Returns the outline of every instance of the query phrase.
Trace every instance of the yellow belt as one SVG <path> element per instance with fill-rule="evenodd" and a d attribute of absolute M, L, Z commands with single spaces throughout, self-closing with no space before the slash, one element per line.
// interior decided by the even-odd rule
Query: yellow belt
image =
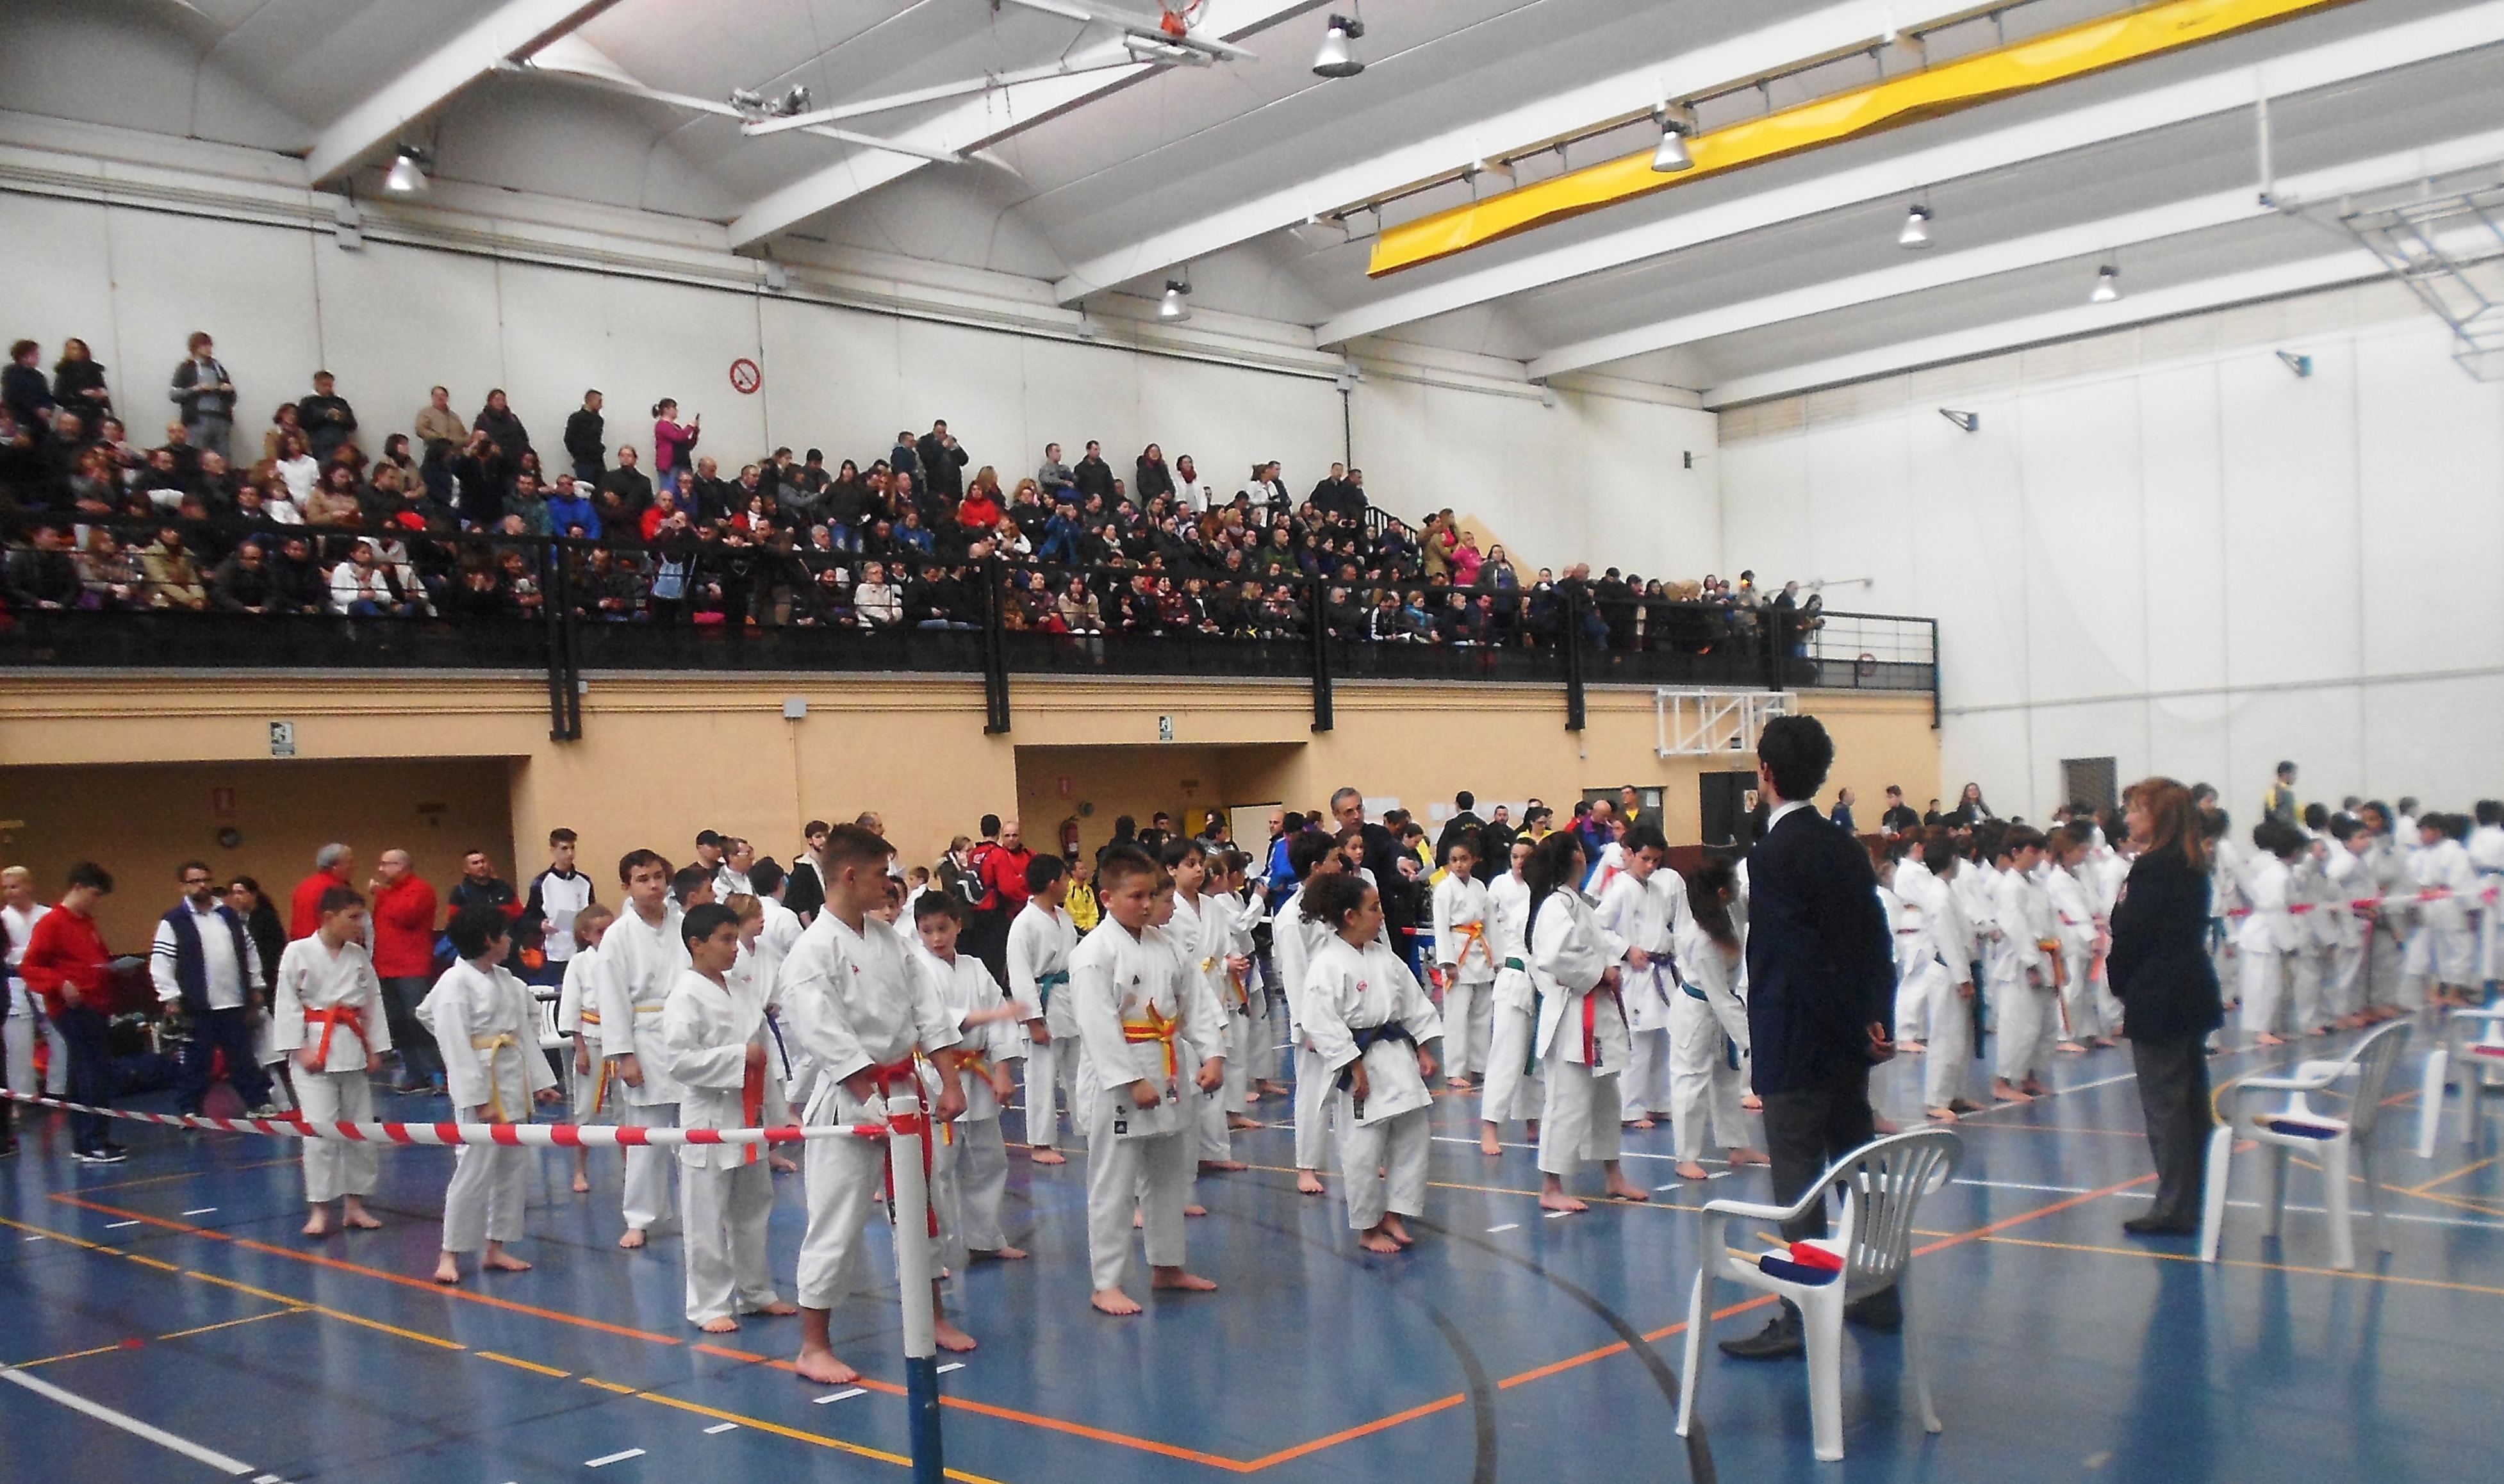
<path fill-rule="evenodd" d="M 1159 1011 L 1150 1003 L 1139 1019 L 1127 1019 L 1123 1022 L 1124 1040 L 1131 1044 L 1163 1043 L 1166 1080 L 1170 1083 L 1178 1077 L 1178 1059 L 1174 1040 L 1179 1020 Z"/>
<path fill-rule="evenodd" d="M 485 1052 L 489 1099 L 490 1121 L 497 1123 L 510 1122 L 501 1099 L 501 1090 L 496 1066 L 496 1053 L 503 1049 L 518 1047 L 518 1041 L 510 1033 L 500 1033 L 491 1037 L 474 1037 L 471 1043 L 473 1050 Z"/>

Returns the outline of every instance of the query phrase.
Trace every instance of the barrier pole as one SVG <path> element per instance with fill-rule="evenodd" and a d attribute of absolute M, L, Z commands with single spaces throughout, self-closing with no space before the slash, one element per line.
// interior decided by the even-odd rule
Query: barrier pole
<path fill-rule="evenodd" d="M 928 1125 L 916 1080 L 912 1092 L 888 1095 L 884 1104 L 888 1124 L 895 1253 L 901 1296 L 912 1467 L 915 1484 L 944 1484 L 944 1467 L 940 1425 L 928 1183 L 923 1162 Z"/>

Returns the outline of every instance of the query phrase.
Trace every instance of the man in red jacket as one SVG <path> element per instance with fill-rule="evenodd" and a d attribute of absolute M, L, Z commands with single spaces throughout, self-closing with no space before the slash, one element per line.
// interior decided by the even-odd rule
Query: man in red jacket
<path fill-rule="evenodd" d="M 379 855 L 376 873 L 368 882 L 374 970 L 381 982 L 387 1021 L 402 1065 L 395 1088 L 406 1094 L 442 1089 L 444 1075 L 438 1048 L 414 1012 L 432 988 L 438 898 L 434 888 L 414 873 L 409 851 L 393 847 Z"/>
<path fill-rule="evenodd" d="M 290 942 L 313 937 L 320 929 L 320 902 L 330 887 L 351 885 L 356 862 L 352 848 L 344 844 L 333 843 L 323 846 L 316 854 L 316 872 L 297 885 L 293 895 L 289 932 Z"/>
<path fill-rule="evenodd" d="M 43 997 L 53 1025 L 63 1034 L 68 1050 L 68 1100 L 101 1108 L 109 1095 L 109 1063 L 106 1037 L 112 991 L 112 957 L 93 919 L 93 909 L 114 888 L 111 876 L 94 863 L 80 863 L 67 874 L 67 888 L 56 909 L 36 923 L 19 969 L 29 990 Z M 73 1113 L 70 1117 L 73 1157 L 83 1162 L 113 1163 L 128 1158 L 127 1152 L 107 1137 L 107 1121 L 100 1115 Z"/>

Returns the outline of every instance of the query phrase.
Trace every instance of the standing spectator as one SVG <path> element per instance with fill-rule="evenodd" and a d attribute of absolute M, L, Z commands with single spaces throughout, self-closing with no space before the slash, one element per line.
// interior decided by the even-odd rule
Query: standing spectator
<path fill-rule="evenodd" d="M 93 359 L 89 346 L 82 339 L 74 337 L 64 340 L 62 356 L 55 365 L 52 395 L 58 404 L 93 422 L 112 416 L 112 401 L 104 366 Z"/>
<path fill-rule="evenodd" d="M 68 1054 L 68 1100 L 94 1107 L 106 1107 L 112 1088 L 106 1034 L 111 1008 L 112 957 L 93 919 L 94 910 L 113 889 L 113 878 L 94 862 L 81 862 L 68 873 L 66 890 L 54 909 L 37 920 L 19 969 L 28 989 L 43 998 L 47 1014 L 62 1034 Z M 73 1157 L 81 1162 L 117 1163 L 128 1158 L 127 1151 L 109 1139 L 104 1116 L 73 1112 L 69 1117 Z"/>
<path fill-rule="evenodd" d="M 1109 466 L 1101 455 L 1099 442 L 1090 439 L 1085 446 L 1084 456 L 1072 471 L 1072 481 L 1082 508 L 1089 500 L 1100 498 L 1108 507 L 1115 500 L 1115 479 Z"/>
<path fill-rule="evenodd" d="M 236 398 L 235 389 L 226 370 L 215 357 L 212 336 L 195 330 L 188 339 L 189 357 L 173 371 L 168 397 L 178 405 L 189 444 L 199 452 L 213 452 L 231 460 L 231 438 Z"/>
<path fill-rule="evenodd" d="M 604 526 L 619 534 L 628 534 L 639 530 L 643 514 L 653 502 L 654 493 L 651 481 L 639 467 L 640 456 L 635 445 L 620 445 L 617 451 L 618 466 L 605 473 L 597 483 Z"/>
<path fill-rule="evenodd" d="M 0 405 L 20 429 L 35 431 L 52 428 L 56 408 L 55 397 L 39 368 L 40 345 L 33 339 L 20 339 L 11 345 L 9 364 L 0 373 Z"/>
<path fill-rule="evenodd" d="M 446 898 L 446 906 L 454 913 L 476 907 L 492 908 L 504 914 L 508 921 L 519 919 L 523 910 L 521 898 L 512 883 L 495 875 L 490 858 L 484 850 L 472 849 L 464 855 L 464 878 L 452 887 Z"/>
<path fill-rule="evenodd" d="M 987 889 L 984 902 L 993 926 L 984 942 L 974 949 L 989 965 L 994 940 L 1001 966 L 994 971 L 1005 981 L 1005 961 L 1008 928 L 1024 911 L 1031 892 L 1026 872 L 1035 856 L 1023 843 L 1021 821 L 1012 818 L 1002 823 L 996 846 L 983 857 L 980 867 L 982 880 Z"/>
<path fill-rule="evenodd" d="M 1042 502 L 1047 505 L 1057 504 L 1068 492 L 1075 490 L 1074 476 L 1069 466 L 1061 461 L 1061 446 L 1056 442 L 1046 445 L 1043 461 L 1038 466 L 1036 479 Z"/>
<path fill-rule="evenodd" d="M 525 427 L 510 407 L 506 394 L 501 389 L 492 389 L 473 424 L 473 431 L 485 433 L 493 445 L 491 475 L 499 485 L 507 484 L 522 466 L 522 456 L 531 450 L 531 442 Z"/>
<path fill-rule="evenodd" d="M 30 992 L 21 976 L 22 960 L 37 923 L 52 909 L 37 900 L 31 872 L 18 865 L 0 870 L 0 934 L 5 934 L 7 1004 L 0 1007 L 0 1020 L 7 1022 L 5 1062 L 6 1086 L 14 1090 L 61 1096 L 67 1089 L 68 1049 L 59 1029 L 43 1014 L 41 998 Z M 39 1085 L 35 1071 L 34 1047 L 41 1042 L 50 1046 L 49 1070 Z M 0 1117 L 0 1144 L 14 1141 L 9 1119 Z"/>
<path fill-rule="evenodd" d="M 269 1101 L 270 1085 L 254 1053 L 253 1013 L 262 1005 L 263 967 L 242 917 L 219 898 L 213 874 L 205 863 L 193 859 L 177 868 L 184 898 L 160 919 L 152 944 L 149 972 L 159 1002 L 170 1009 L 179 1006 L 185 1024 L 176 1099 L 178 1113 L 201 1115 L 218 1054 L 224 1054 L 226 1079 L 252 1117 L 274 1117 L 278 1111 Z"/>
<path fill-rule="evenodd" d="M 1488 848 L 1485 833 L 1487 826 L 1475 811 L 1475 795 L 1464 789 L 1455 795 L 1454 811 L 1438 837 L 1435 846 L 1435 858 L 1438 865 L 1443 864 L 1454 845 L 1467 845 L 1475 861 L 1483 857 Z M 1509 839 L 1507 844 L 1509 860 Z"/>
<path fill-rule="evenodd" d="M 225 902 L 242 920 L 261 962 L 264 993 L 274 987 L 276 967 L 289 940 L 274 906 L 261 889 L 255 878 L 237 875 L 225 889 Z"/>
<path fill-rule="evenodd" d="M 1149 443 L 1135 462 L 1135 479 L 1132 486 L 1132 498 L 1143 508 L 1158 496 L 1172 497 L 1175 493 L 1174 482 L 1158 444 Z"/>
<path fill-rule="evenodd" d="M 437 442 L 447 442 L 457 446 L 467 443 L 470 430 L 451 408 L 448 388 L 435 386 L 431 389 L 429 404 L 416 415 L 413 428 L 418 445 L 423 450 Z"/>
<path fill-rule="evenodd" d="M 606 468 L 604 398 L 600 390 L 586 390 L 580 407 L 569 416 L 564 434 L 564 444 L 575 477 L 587 490 L 599 485 Z"/>
<path fill-rule="evenodd" d="M 1889 785 L 1886 790 L 1887 808 L 1881 816 L 1881 835 L 1888 841 L 1911 837 L 1923 827 L 1923 818 L 1906 805 L 1900 785 Z"/>
<path fill-rule="evenodd" d="M 962 498 L 963 471 L 970 458 L 949 431 L 945 420 L 934 421 L 931 431 L 916 442 L 916 452 L 922 471 L 921 483 L 935 496 L 943 498 L 951 507 Z"/>
<path fill-rule="evenodd" d="M 1854 791 L 1849 786 L 1839 789 L 1835 802 L 1828 813 L 1828 821 L 1847 834 L 1857 834 L 1854 821 L 1853 807 L 1857 801 Z"/>
<path fill-rule="evenodd" d="M 435 1041 L 415 1014 L 433 984 L 438 899 L 434 888 L 414 873 L 409 852 L 399 847 L 382 851 L 367 890 L 371 898 L 372 952 L 375 971 L 383 985 L 384 1008 L 393 1043 L 401 1060 L 396 1090 L 408 1094 L 442 1089 L 444 1070 Z M 316 877 L 327 890 L 332 879 Z"/>
<path fill-rule="evenodd" d="M 315 394 L 296 402 L 298 417 L 314 458 L 324 465 L 330 464 L 337 450 L 352 441 L 359 425 L 350 404 L 335 394 L 335 377 L 327 370 L 318 370 L 311 379 Z"/>
<path fill-rule="evenodd" d="M 701 413 L 696 414 L 683 425 L 678 423 L 678 405 L 675 398 L 664 397 L 652 406 L 654 420 L 655 478 L 660 489 L 676 494 L 681 491 L 691 471 L 690 451 L 701 437 Z"/>
<path fill-rule="evenodd" d="M 2209 848 L 2191 793 L 2173 778 L 2151 777 L 2130 790 L 2126 819 L 2135 858 L 2110 920 L 2111 944 L 2106 968 L 2110 987 L 2123 1006 L 2123 1035 L 2131 1044 L 2146 1132 L 2158 1179 L 2154 1204 L 2146 1213 L 2122 1224 L 2132 1235 L 2181 1235 L 2198 1231 L 2203 1208 L 2206 1156 L 2212 1117 L 2205 1048 L 2208 1037 L 2224 1023 L 2221 991 L 2208 947 L 2211 907 Z"/>
<path fill-rule="evenodd" d="M 2265 818 L 2293 828 L 2300 826 L 2300 810 L 2294 786 L 2297 775 L 2297 765 L 2291 761 L 2281 761 L 2277 767 L 2273 783 L 2265 795 L 2262 812 Z"/>
<path fill-rule="evenodd" d="M 292 896 L 289 928 L 289 941 L 310 937 L 318 930 L 320 922 L 319 904 L 323 895 L 331 885 L 350 885 L 355 867 L 353 848 L 345 844 L 333 843 L 321 847 L 316 856 L 315 871 L 296 887 Z"/>

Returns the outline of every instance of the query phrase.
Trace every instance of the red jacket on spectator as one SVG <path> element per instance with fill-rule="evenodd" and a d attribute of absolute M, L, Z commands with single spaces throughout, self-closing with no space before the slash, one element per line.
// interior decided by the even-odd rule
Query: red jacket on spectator
<path fill-rule="evenodd" d="M 992 905 L 1013 915 L 1024 909 L 1030 895 L 1026 878 L 1027 867 L 1034 858 L 1033 853 L 1022 846 L 1014 849 L 996 845 L 984 859 L 982 875 L 990 895 L 997 899 Z"/>
<path fill-rule="evenodd" d="M 384 979 L 432 977 L 434 966 L 437 895 L 432 886 L 412 873 L 375 893 L 369 910 L 374 934 L 372 959 L 376 976 Z"/>
<path fill-rule="evenodd" d="M 1003 513 L 1000 506 L 988 493 L 979 486 L 967 495 L 958 507 L 957 518 L 962 527 L 978 535 L 989 535 L 996 528 Z"/>
<path fill-rule="evenodd" d="M 312 937 L 320 930 L 319 903 L 330 887 L 350 884 L 330 871 L 317 871 L 297 885 L 293 893 L 289 932 L 290 942 Z"/>
<path fill-rule="evenodd" d="M 35 924 L 18 970 L 28 989 L 42 996 L 51 1015 L 60 1015 L 66 1006 L 63 985 L 75 986 L 87 1007 L 110 1015 L 112 988 L 111 955 L 92 917 L 57 906 Z"/>

